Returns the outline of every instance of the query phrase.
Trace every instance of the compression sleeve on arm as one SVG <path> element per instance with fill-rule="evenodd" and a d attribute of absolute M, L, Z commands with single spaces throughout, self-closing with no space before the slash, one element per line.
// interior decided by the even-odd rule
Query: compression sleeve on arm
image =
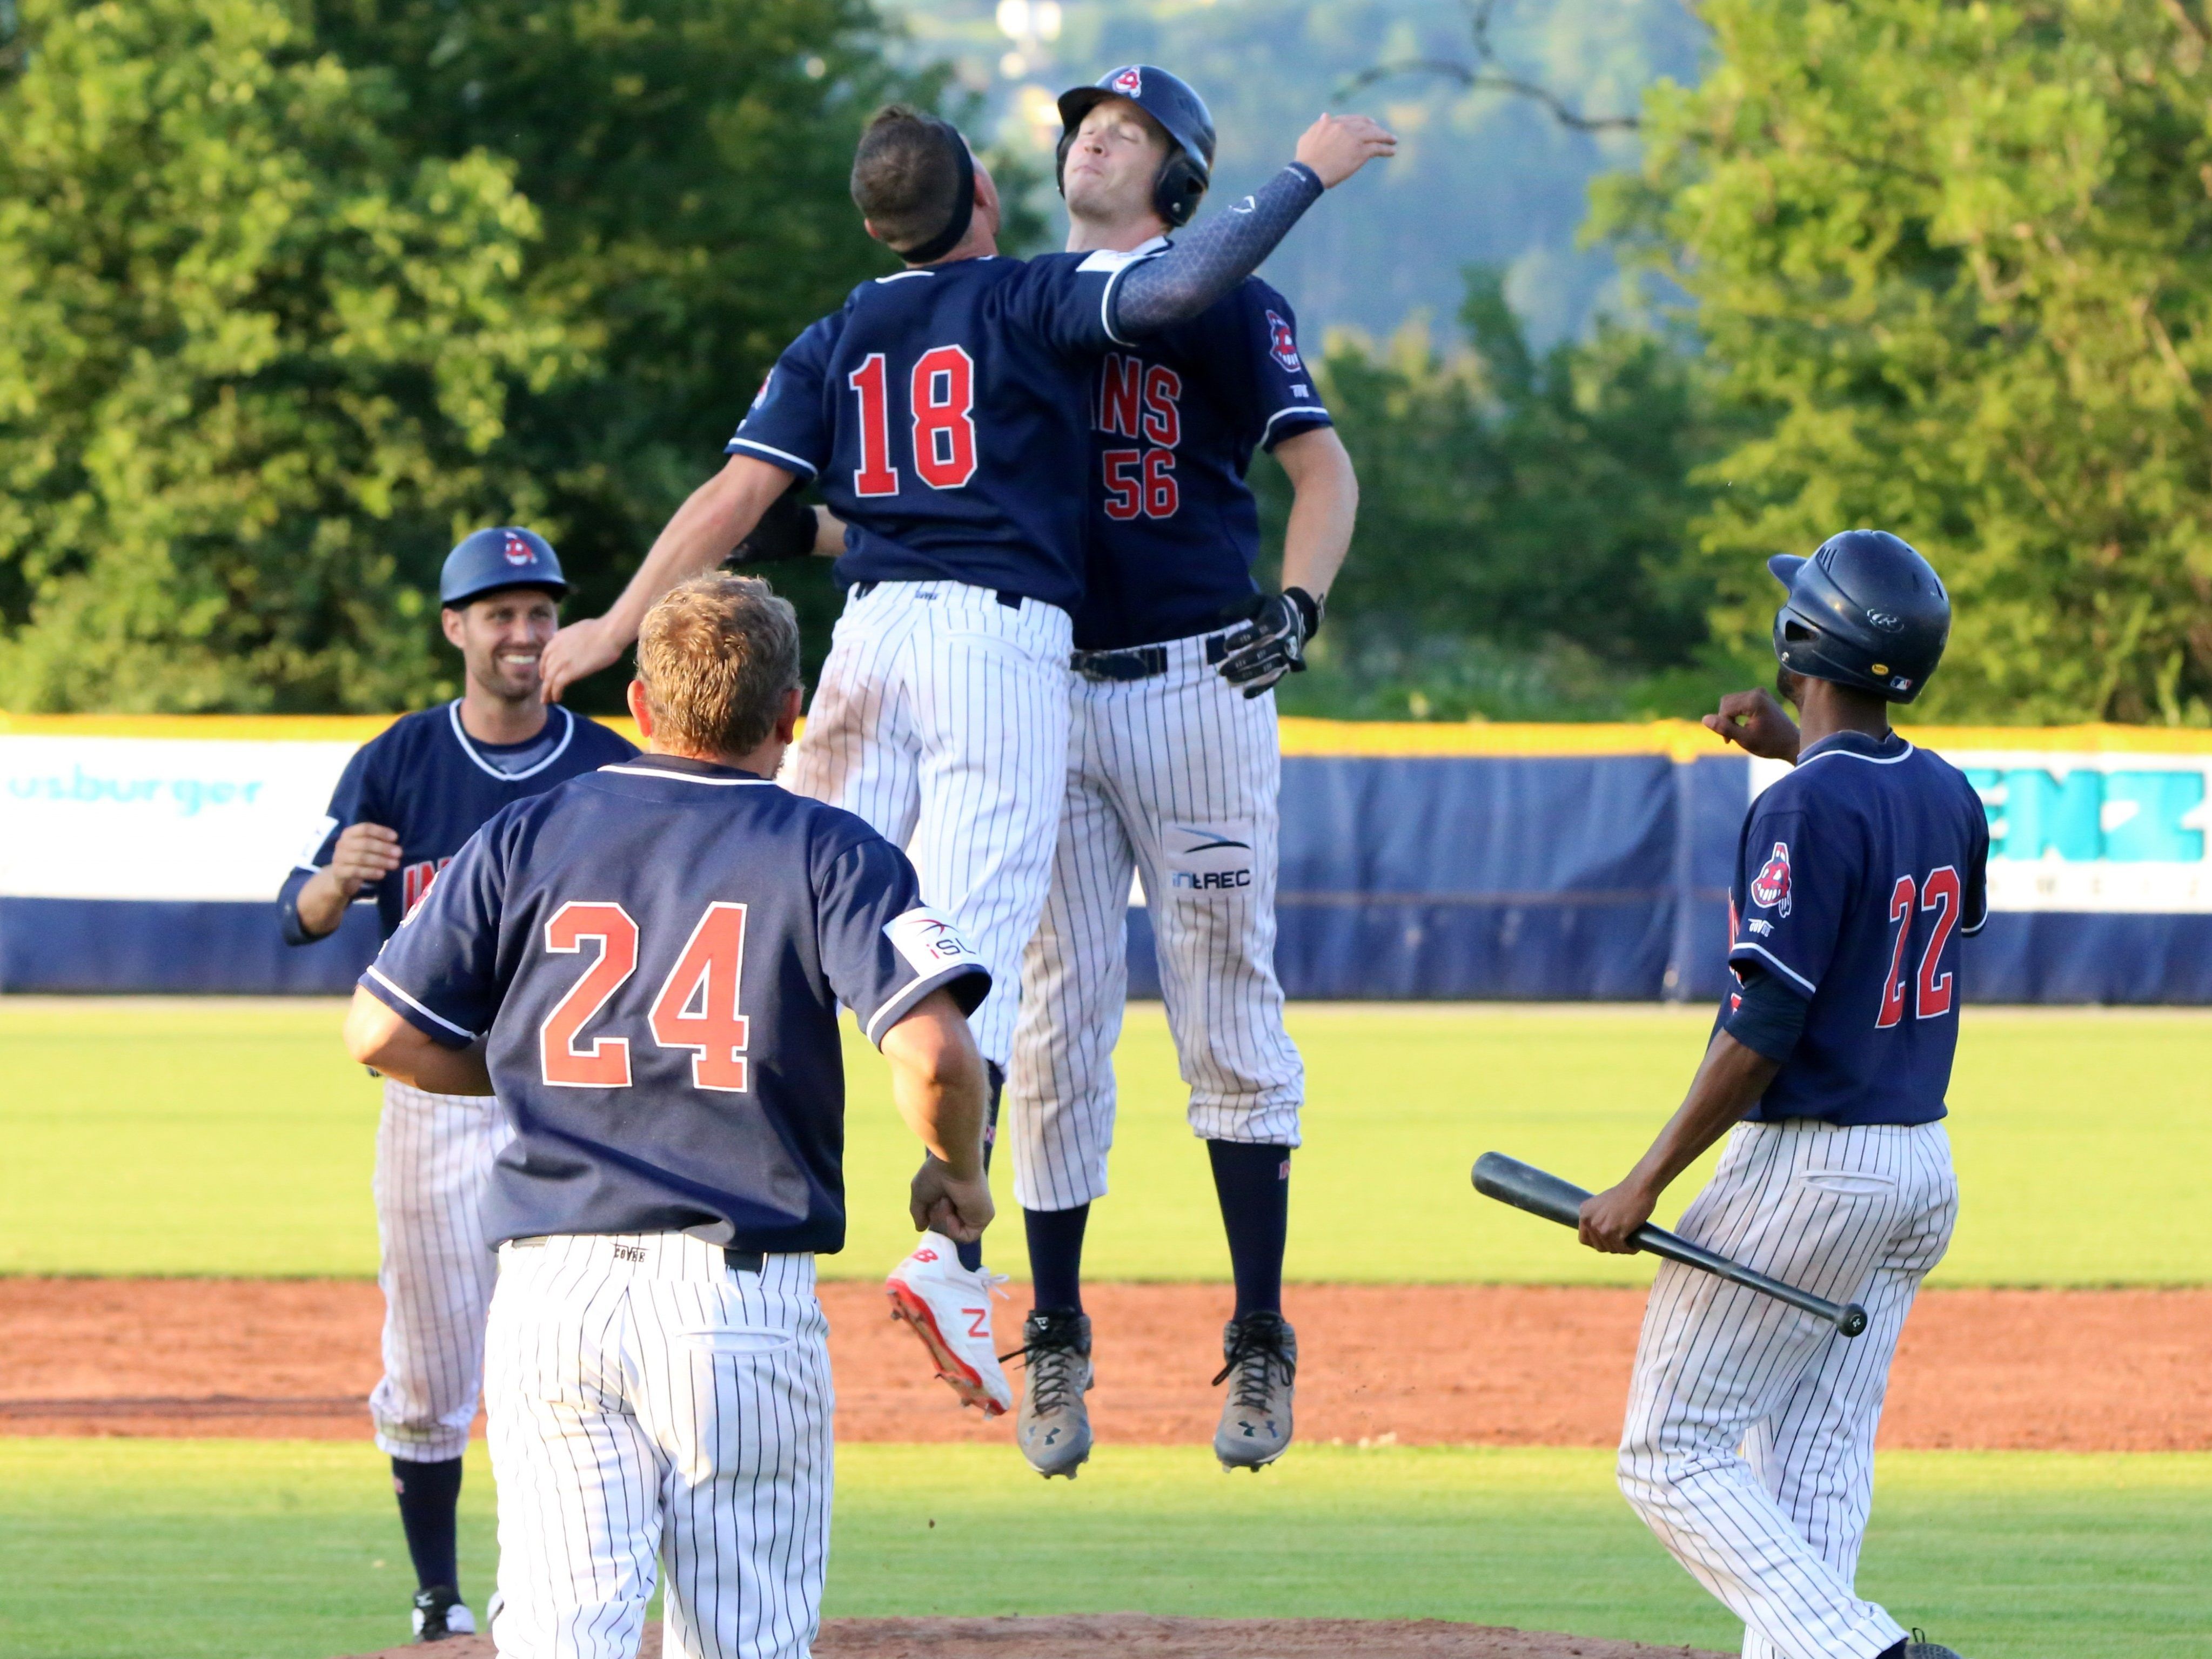
<path fill-rule="evenodd" d="M 1787 987 L 1779 977 L 1754 968 L 1747 969 L 1740 1001 L 1723 1022 L 1723 1027 L 1736 1042 L 1779 1065 L 1787 1062 L 1798 1043 L 1808 1017 L 1809 1001 Z"/>
<path fill-rule="evenodd" d="M 328 935 L 308 933 L 298 913 L 298 899 L 301 890 L 316 872 L 296 868 L 288 875 L 280 892 L 278 901 L 280 927 L 283 938 L 289 945 L 302 945 L 313 943 Z"/>
<path fill-rule="evenodd" d="M 1316 173 L 1295 161 L 1246 201 L 1207 220 L 1162 253 L 1132 264 L 1117 275 L 1107 303 L 1108 331 L 1125 342 L 1198 316 L 1254 271 L 1325 190 Z"/>

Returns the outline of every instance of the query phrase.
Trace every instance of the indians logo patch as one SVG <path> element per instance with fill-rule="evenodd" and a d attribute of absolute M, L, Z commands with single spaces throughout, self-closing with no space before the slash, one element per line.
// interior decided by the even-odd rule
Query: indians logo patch
<path fill-rule="evenodd" d="M 1265 314 L 1269 331 L 1271 356 L 1285 370 L 1297 373 L 1302 369 L 1302 362 L 1296 346 L 1291 325 L 1279 315 L 1270 308 Z"/>
<path fill-rule="evenodd" d="M 1139 67 L 1131 66 L 1120 70 L 1113 78 L 1110 89 L 1115 93 L 1132 99 L 1138 97 L 1141 92 L 1141 75 Z"/>
<path fill-rule="evenodd" d="M 534 562 L 534 551 L 525 540 L 513 531 L 506 532 L 503 544 L 503 553 L 506 562 L 518 567 L 528 565 Z"/>
<path fill-rule="evenodd" d="M 1786 842 L 1777 842 L 1748 890 L 1752 902 L 1762 908 L 1776 908 L 1779 915 L 1786 918 L 1791 911 L 1791 878 L 1789 850 Z"/>

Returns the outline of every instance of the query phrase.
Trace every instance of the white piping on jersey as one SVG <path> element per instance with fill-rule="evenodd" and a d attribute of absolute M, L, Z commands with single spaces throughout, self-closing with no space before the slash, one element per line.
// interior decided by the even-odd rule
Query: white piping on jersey
<path fill-rule="evenodd" d="M 611 764 L 599 769 L 599 772 L 644 776 L 718 787 L 756 786 L 772 787 L 773 780 L 753 777 L 723 778 L 705 776 L 645 765 Z"/>
<path fill-rule="evenodd" d="M 913 268 L 873 279 L 877 284 L 884 284 L 910 277 L 932 276 L 934 272 L 931 268 Z"/>
<path fill-rule="evenodd" d="M 803 459 L 752 440 L 748 440 L 740 434 L 731 438 L 727 447 L 733 448 L 742 447 L 798 467 L 804 468 L 807 477 L 811 478 L 818 475 L 819 469 Z"/>
<path fill-rule="evenodd" d="M 1799 763 L 1799 768 L 1827 758 L 1839 757 L 1850 758 L 1874 764 L 1898 764 L 1917 751 L 1910 742 L 1905 741 L 1903 753 L 1890 757 L 1868 756 L 1844 747 L 1830 750 Z"/>
<path fill-rule="evenodd" d="M 1268 434 L 1272 433 L 1274 424 L 1287 416 L 1300 415 L 1319 416 L 1325 421 L 1330 421 L 1329 411 L 1321 404 L 1288 406 L 1278 410 L 1264 425 L 1261 441 L 1261 446 L 1265 447 Z"/>
<path fill-rule="evenodd" d="M 460 699 L 448 704 L 449 722 L 454 737 L 465 755 L 485 773 L 503 781 L 516 781 L 533 776 L 557 761 L 573 739 L 575 728 L 575 719 L 566 708 L 556 706 L 565 722 L 562 736 L 551 751 L 538 763 L 520 771 L 509 773 L 492 766 L 477 752 L 464 730 L 459 717 Z"/>
<path fill-rule="evenodd" d="M 443 1018 L 427 1006 L 385 975 L 374 964 L 367 969 L 368 976 L 373 978 L 411 1007 L 447 1030 L 471 1042 L 475 1041 L 478 1034 L 469 1030 Z"/>
<path fill-rule="evenodd" d="M 917 980 L 881 1006 L 867 1023 L 864 1031 L 870 1042 L 880 1048 L 882 1039 L 888 1028 L 908 1013 L 931 992 L 981 965 L 979 961 L 973 959 L 950 966 L 928 978 Z"/>
<path fill-rule="evenodd" d="M 1097 269 L 1109 261 L 1119 261 L 1109 276 L 1101 295 L 1101 328 L 1111 342 L 1133 348 L 1137 343 L 1115 333 L 1112 326 L 1112 297 L 1116 285 L 1129 269 L 1164 251 L 1169 245 L 1164 237 L 1156 237 L 1138 249 L 1124 252 L 1110 250 L 1099 250 L 1091 253 L 1078 269 Z"/>
<path fill-rule="evenodd" d="M 1810 994 L 1817 992 L 1817 985 L 1790 968 L 1761 946 L 1752 942 L 1741 942 L 1732 946 L 1729 956 L 1732 962 L 1739 952 L 1748 951 L 1764 958 L 1770 964 Z"/>

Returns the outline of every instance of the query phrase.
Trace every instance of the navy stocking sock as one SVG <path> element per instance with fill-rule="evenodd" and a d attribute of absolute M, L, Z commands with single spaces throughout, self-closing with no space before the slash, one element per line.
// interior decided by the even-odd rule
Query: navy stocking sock
<path fill-rule="evenodd" d="M 1227 1237 L 1236 1286 L 1236 1315 L 1240 1318 L 1252 1312 L 1280 1312 L 1282 1267 L 1286 1236 L 1290 1147 L 1208 1140 L 1207 1147 Z"/>
<path fill-rule="evenodd" d="M 446 1585 L 458 1589 L 456 1513 L 463 1473 L 462 1458 L 434 1462 L 412 1462 L 394 1457 L 391 1461 L 392 1480 L 408 1548 L 421 1589 Z"/>
<path fill-rule="evenodd" d="M 1024 1218 L 1033 1285 L 1033 1306 L 1038 1311 L 1081 1313 L 1080 1278 L 1081 1256 L 1089 1208 L 1088 1203 L 1070 1209 L 1054 1211 L 1024 1210 Z"/>

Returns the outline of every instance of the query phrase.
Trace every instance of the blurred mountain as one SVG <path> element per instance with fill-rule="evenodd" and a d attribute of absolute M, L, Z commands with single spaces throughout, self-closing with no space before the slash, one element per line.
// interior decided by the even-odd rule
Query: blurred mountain
<path fill-rule="evenodd" d="M 1577 248 L 1591 176 L 1637 164 L 1634 131 L 1577 132 L 1529 99 L 1492 89 L 1469 90 L 1439 72 L 1399 74 L 1347 95 L 1346 84 L 1371 67 L 1425 58 L 1476 66 L 1471 23 L 1478 0 L 881 0 L 915 61 L 950 61 L 983 107 L 982 134 L 1038 161 L 1049 179 L 1055 93 L 1127 61 L 1154 62 L 1188 79 L 1209 101 L 1222 136 L 1213 200 L 1233 199 L 1264 179 L 1290 155 L 1298 133 L 1322 109 L 1362 109 L 1389 122 L 1405 140 L 1399 155 L 1334 196 L 1271 261 L 1265 274 L 1294 301 L 1309 336 L 1346 325 L 1379 338 L 1417 314 L 1449 319 L 1463 294 L 1462 268 L 1477 263 L 1504 271 L 1506 296 L 1537 347 L 1583 333 L 1614 291 L 1614 267 L 1604 252 Z M 1546 88 L 1570 109 L 1589 116 L 1634 114 L 1644 87 L 1661 78 L 1694 82 L 1705 36 L 1683 0 L 1495 0 L 1490 10 L 1493 69 Z M 1047 184 L 1036 204 L 1050 210 L 1054 246 L 1066 224 Z"/>

